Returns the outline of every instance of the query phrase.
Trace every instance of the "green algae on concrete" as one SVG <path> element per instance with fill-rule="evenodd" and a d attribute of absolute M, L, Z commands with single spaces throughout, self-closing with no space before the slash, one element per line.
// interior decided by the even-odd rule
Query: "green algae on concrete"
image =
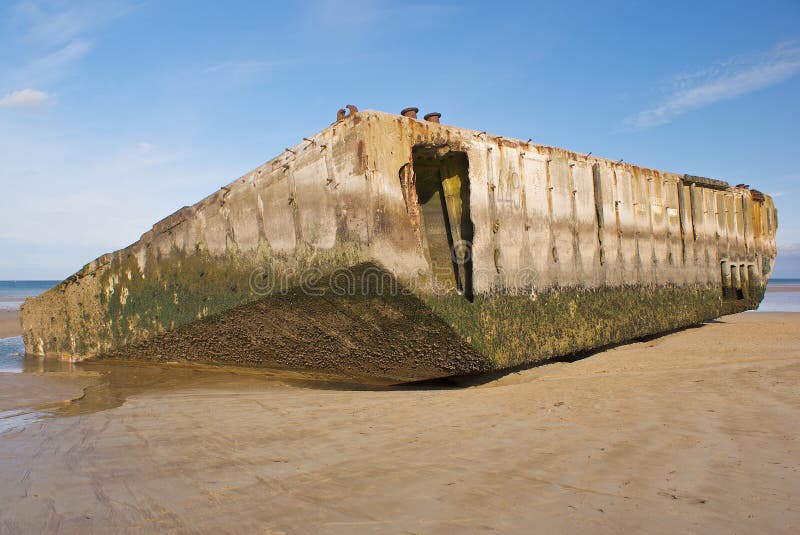
<path fill-rule="evenodd" d="M 720 315 L 721 301 L 719 288 L 654 286 L 650 287 L 627 286 L 608 288 L 553 289 L 530 295 L 477 296 L 471 304 L 459 296 L 430 297 L 425 300 L 432 310 L 484 355 L 491 355 L 493 368 L 503 368 L 570 354 L 702 323 Z"/>
<path fill-rule="evenodd" d="M 135 257 L 115 258 L 100 278 L 100 285 L 104 289 L 99 298 L 109 326 L 109 346 L 114 347 L 161 334 L 192 322 L 214 316 L 237 306 L 257 299 L 266 293 L 279 292 L 284 289 L 300 286 L 301 278 L 312 270 L 321 274 L 328 273 L 340 265 L 352 263 L 359 258 L 359 247 L 351 245 L 316 253 L 303 250 L 291 258 L 271 253 L 267 247 L 248 259 L 231 251 L 224 257 L 214 257 L 203 251 L 191 253 L 176 249 L 165 255 L 159 255 L 141 271 Z"/>

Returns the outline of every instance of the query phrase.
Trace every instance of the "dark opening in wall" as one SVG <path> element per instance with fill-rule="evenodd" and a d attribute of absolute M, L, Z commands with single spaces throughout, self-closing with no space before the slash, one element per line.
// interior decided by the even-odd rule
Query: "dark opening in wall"
<path fill-rule="evenodd" d="M 748 296 L 749 292 L 749 280 L 747 275 L 746 266 L 743 264 L 739 266 L 739 293 L 742 299 Z"/>
<path fill-rule="evenodd" d="M 738 266 L 732 264 L 731 268 L 731 280 L 732 280 L 735 299 L 744 299 L 744 295 L 741 283 L 740 274 Z"/>
<path fill-rule="evenodd" d="M 744 281 L 746 278 L 745 266 L 732 264 L 730 265 L 725 261 L 721 261 L 721 275 L 722 297 L 727 300 L 737 300 L 745 298 Z"/>
<path fill-rule="evenodd" d="M 431 269 L 440 283 L 449 288 L 455 288 L 469 300 L 473 301 L 473 290 L 472 245 L 474 228 L 470 215 L 470 193 L 467 156 L 465 152 L 451 151 L 447 146 L 415 146 L 412 155 L 413 178 L 411 179 L 416 195 L 406 195 L 406 201 L 415 196 L 418 203 L 420 234 Z"/>
<path fill-rule="evenodd" d="M 732 277 L 733 269 L 726 261 L 722 261 L 720 265 L 722 295 L 723 299 L 732 300 L 737 298 Z"/>

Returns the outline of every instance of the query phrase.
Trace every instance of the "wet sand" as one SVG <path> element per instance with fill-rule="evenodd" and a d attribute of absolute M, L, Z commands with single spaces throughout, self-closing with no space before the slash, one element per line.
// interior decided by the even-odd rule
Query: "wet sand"
<path fill-rule="evenodd" d="M 301 388 L 258 375 L 188 368 L 144 372 L 133 366 L 126 375 L 142 376 L 123 389 L 94 372 L 0 376 L 4 405 L 20 396 L 48 417 L 12 425 L 0 437 L 0 533 L 156 532 L 191 533 L 439 533 L 623 532 L 790 533 L 800 532 L 800 314 L 745 313 L 648 341 L 614 348 L 571 363 L 550 364 L 514 373 L 472 387 L 361 391 Z M 81 401 L 43 409 L 41 403 L 54 401 L 54 381 L 79 387 L 58 394 L 69 398 L 89 384 Z"/>
<path fill-rule="evenodd" d="M 61 406 L 66 407 L 69 401 L 83 396 L 84 388 L 95 382 L 98 378 L 92 374 L 83 374 L 79 378 L 73 374 L 54 373 L 45 375 L 37 374 L 0 373 L 0 433 L 4 430 L 3 423 L 5 413 L 17 411 L 29 412 Z"/>
<path fill-rule="evenodd" d="M 21 335 L 21 327 L 19 317 L 19 312 L 15 310 L 0 310 L 0 338 L 3 338 Z"/>

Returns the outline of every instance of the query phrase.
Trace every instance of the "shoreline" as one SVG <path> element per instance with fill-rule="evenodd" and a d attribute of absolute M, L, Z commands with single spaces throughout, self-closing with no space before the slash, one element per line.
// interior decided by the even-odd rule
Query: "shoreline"
<path fill-rule="evenodd" d="M 0 310 L 0 338 L 7 338 L 21 335 L 22 331 L 20 323 L 19 310 Z"/>

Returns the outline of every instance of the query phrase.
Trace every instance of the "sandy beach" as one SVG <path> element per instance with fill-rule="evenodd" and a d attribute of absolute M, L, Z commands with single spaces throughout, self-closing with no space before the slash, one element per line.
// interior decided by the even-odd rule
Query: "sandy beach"
<path fill-rule="evenodd" d="M 19 317 L 19 312 L 15 310 L 0 310 L 0 338 L 19 336 L 21 333 L 21 329 Z"/>
<path fill-rule="evenodd" d="M 122 388 L 95 372 L 75 371 L 53 374 L 0 374 L 3 431 L 0 445 L 0 533 L 170 532 L 175 533 L 445 533 L 618 532 L 797 533 L 800 528 L 800 390 L 800 314 L 744 313 L 647 341 L 618 347 L 574 362 L 540 366 L 468 387 L 365 391 L 300 388 L 253 373 L 187 368 L 177 370 L 130 367 L 123 375 L 133 381 Z"/>

